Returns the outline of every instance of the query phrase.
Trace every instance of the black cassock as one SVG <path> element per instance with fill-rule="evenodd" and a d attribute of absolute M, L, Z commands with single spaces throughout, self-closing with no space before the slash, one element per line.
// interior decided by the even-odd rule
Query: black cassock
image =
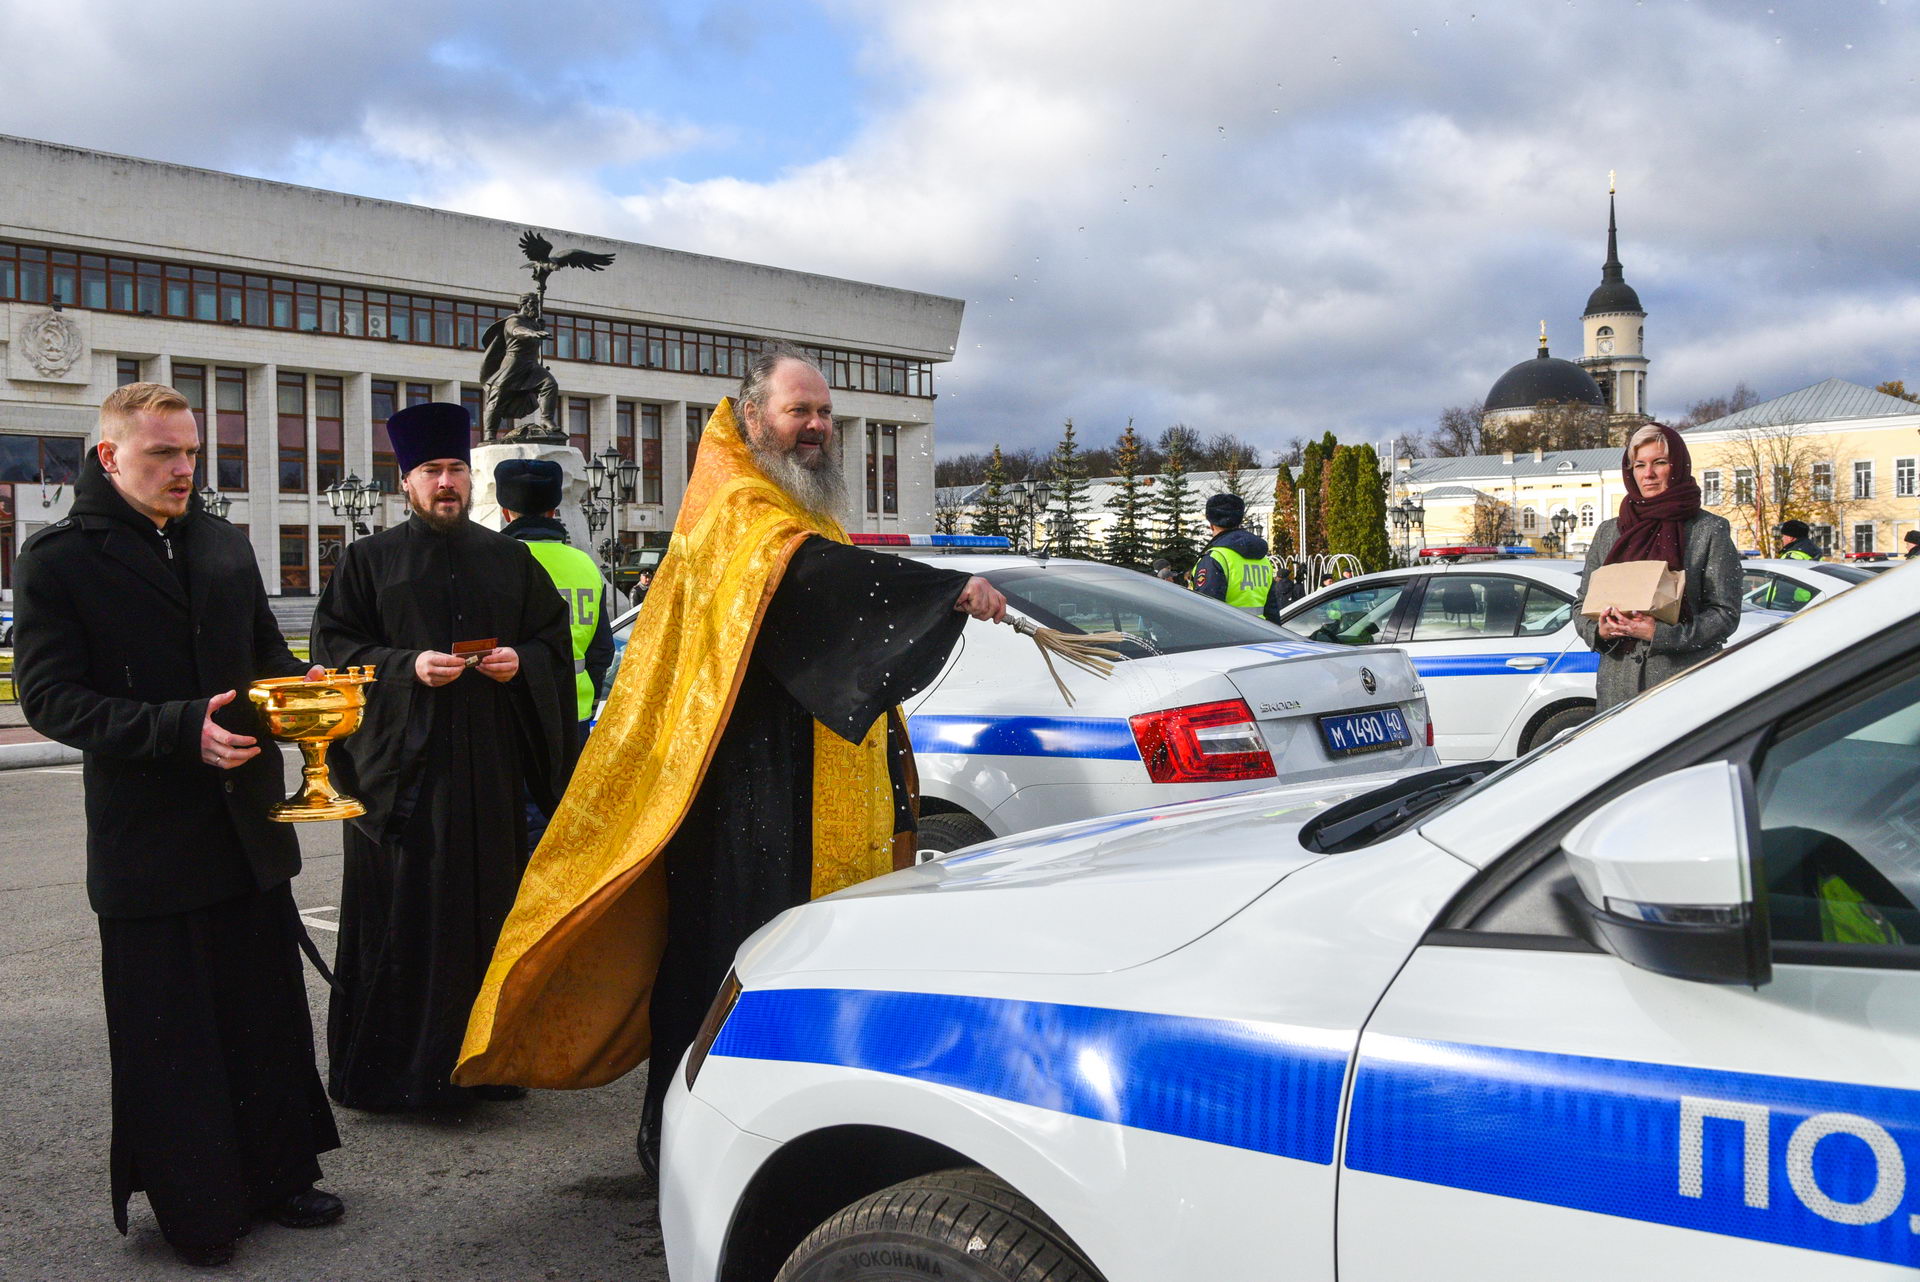
<path fill-rule="evenodd" d="M 329 1094 L 349 1108 L 392 1110 L 457 1102 L 469 1093 L 448 1083 L 470 1011 L 525 866 L 524 786 L 550 811 L 571 769 L 577 709 L 567 611 L 551 580 L 524 544 L 469 522 L 442 534 L 414 515 L 405 524 L 351 544 L 320 599 L 313 628 L 314 657 L 330 666 L 377 665 L 363 727 L 328 754 L 342 789 L 367 804 L 367 815 L 347 823 L 335 990 L 328 1009 Z M 520 672 L 506 684 L 469 670 L 444 687 L 426 688 L 412 673 L 418 653 L 488 639 L 517 650 Z"/>
<path fill-rule="evenodd" d="M 969 576 L 910 559 L 849 547 L 814 537 L 796 550 L 762 620 L 732 712 L 685 821 L 665 847 L 668 891 L 668 935 L 649 1010 L 653 1045 L 645 1107 L 658 1109 L 675 1065 L 690 1045 L 741 943 L 770 919 L 810 898 L 812 881 L 812 776 L 814 721 L 856 744 L 889 709 L 932 685 L 960 637 L 967 617 L 954 609 Z M 908 751 L 897 722 L 888 731 L 897 833 L 914 829 L 907 782 Z"/>

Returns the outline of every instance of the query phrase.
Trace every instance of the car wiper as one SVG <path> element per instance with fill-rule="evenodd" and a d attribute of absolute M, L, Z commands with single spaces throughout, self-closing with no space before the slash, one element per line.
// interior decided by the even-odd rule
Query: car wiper
<path fill-rule="evenodd" d="M 1478 762 L 1430 771 L 1398 781 L 1334 806 L 1307 826 L 1301 837 L 1302 846 L 1320 853 L 1339 853 L 1364 846 L 1386 836 L 1446 800 L 1483 779 L 1505 762 Z"/>

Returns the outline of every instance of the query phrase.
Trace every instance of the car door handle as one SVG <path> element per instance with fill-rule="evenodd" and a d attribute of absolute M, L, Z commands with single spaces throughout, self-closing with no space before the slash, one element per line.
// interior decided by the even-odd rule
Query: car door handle
<path fill-rule="evenodd" d="M 1519 670 L 1535 670 L 1547 666 L 1548 659 L 1538 656 L 1515 656 L 1506 660 L 1507 667 Z"/>

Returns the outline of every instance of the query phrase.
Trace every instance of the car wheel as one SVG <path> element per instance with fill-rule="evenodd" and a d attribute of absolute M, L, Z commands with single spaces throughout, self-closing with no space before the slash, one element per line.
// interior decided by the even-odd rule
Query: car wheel
<path fill-rule="evenodd" d="M 1595 715 L 1593 705 L 1580 704 L 1554 712 L 1538 723 L 1532 728 L 1521 748 L 1523 754 L 1544 745 L 1563 732 L 1584 723 Z"/>
<path fill-rule="evenodd" d="M 945 812 L 921 817 L 918 821 L 916 862 L 922 862 L 980 842 L 991 840 L 994 834 L 982 821 L 965 812 Z"/>
<path fill-rule="evenodd" d="M 775 1282 L 893 1282 L 910 1277 L 945 1277 L 967 1282 L 1101 1282 L 1100 1275 L 1050 1218 L 998 1177 L 978 1168 L 959 1168 L 902 1182 L 850 1205 L 816 1228 L 785 1262 Z"/>

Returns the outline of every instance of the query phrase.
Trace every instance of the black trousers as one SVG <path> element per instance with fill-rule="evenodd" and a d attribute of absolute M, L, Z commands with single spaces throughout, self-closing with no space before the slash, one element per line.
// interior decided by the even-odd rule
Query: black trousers
<path fill-rule="evenodd" d="M 339 1147 L 338 1134 L 318 1076 L 291 889 L 284 885 L 200 909 L 157 918 L 100 918 L 103 982 L 112 1068 L 112 1193 L 116 1225 L 126 1233 L 128 1196 L 143 1189 L 166 1238 L 192 1247 L 230 1241 L 248 1225 L 249 1218 L 320 1178 L 316 1155 Z"/>

